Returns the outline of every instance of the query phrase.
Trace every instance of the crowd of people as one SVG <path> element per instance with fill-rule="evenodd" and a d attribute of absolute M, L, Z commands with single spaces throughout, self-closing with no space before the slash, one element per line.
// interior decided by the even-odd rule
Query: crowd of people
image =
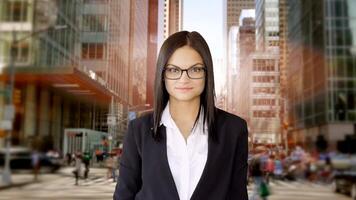
<path fill-rule="evenodd" d="M 72 154 L 68 153 L 66 155 L 66 162 L 68 166 L 74 167 L 73 173 L 75 178 L 75 185 L 78 185 L 79 180 L 81 177 L 85 180 L 88 178 L 90 170 L 90 166 L 94 166 L 103 167 L 107 168 L 106 179 L 112 179 L 115 183 L 117 179 L 117 171 L 119 167 L 119 159 L 122 152 L 116 151 L 109 152 L 96 151 L 94 152 L 95 156 L 87 152 L 82 153 L 78 152 Z"/>
<path fill-rule="evenodd" d="M 318 152 L 310 153 L 298 146 L 288 154 L 285 150 L 278 148 L 269 149 L 264 147 L 254 149 L 249 158 L 249 171 L 248 182 L 250 183 L 254 182 L 255 186 L 252 199 L 256 199 L 258 195 L 263 199 L 267 199 L 267 197 L 270 193 L 268 185 L 271 180 L 285 180 L 287 181 L 304 180 L 321 183 L 330 183 L 332 179 L 332 163 L 330 159 L 330 155 L 327 153 L 316 153 Z"/>

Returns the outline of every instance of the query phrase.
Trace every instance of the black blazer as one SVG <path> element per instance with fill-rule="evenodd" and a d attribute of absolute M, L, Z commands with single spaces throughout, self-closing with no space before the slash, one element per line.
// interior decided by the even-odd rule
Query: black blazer
<path fill-rule="evenodd" d="M 162 139 L 158 142 L 153 139 L 151 132 L 153 125 L 153 116 L 152 113 L 136 119 L 130 122 L 127 134 L 125 136 L 123 148 L 123 153 L 120 164 L 120 173 L 114 194 L 113 200 L 179 200 L 179 196 L 168 164 L 166 144 L 166 130 L 163 124 L 160 128 Z M 209 138 L 208 143 L 208 152 L 207 161 L 201 177 L 192 195 L 191 200 L 248 200 L 246 180 L 247 180 L 247 164 L 248 144 L 247 140 L 248 134 L 246 121 L 239 117 L 218 109 L 216 117 L 216 121 L 218 140 L 216 141 Z"/>

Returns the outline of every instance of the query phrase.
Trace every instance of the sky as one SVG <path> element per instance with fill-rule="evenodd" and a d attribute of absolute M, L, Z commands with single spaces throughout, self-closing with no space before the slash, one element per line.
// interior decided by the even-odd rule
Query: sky
<path fill-rule="evenodd" d="M 223 12 L 223 2 L 225 1 L 219 0 L 183 0 L 183 29 L 189 31 L 196 31 L 200 33 L 206 40 L 210 48 L 213 58 L 222 58 L 223 56 Z"/>
<path fill-rule="evenodd" d="M 223 0 L 183 0 L 183 29 L 189 31 L 197 31 L 204 37 L 208 44 L 212 55 L 213 60 L 219 59 L 223 59 L 224 52 L 223 47 Z M 224 86 L 225 74 L 225 66 L 218 66 L 218 64 L 214 63 L 215 88 L 218 95 Z"/>
<path fill-rule="evenodd" d="M 242 19 L 246 17 L 251 17 L 255 18 L 255 9 L 244 9 L 246 10 L 242 10 L 240 15 L 241 15 L 239 19 L 239 24 L 242 24 Z"/>

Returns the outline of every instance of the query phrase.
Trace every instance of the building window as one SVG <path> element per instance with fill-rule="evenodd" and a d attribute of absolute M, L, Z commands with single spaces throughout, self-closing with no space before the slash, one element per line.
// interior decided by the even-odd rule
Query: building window
<path fill-rule="evenodd" d="M 84 3 L 87 4 L 104 4 L 108 3 L 108 0 L 84 0 Z"/>
<path fill-rule="evenodd" d="M 107 16 L 105 15 L 83 15 L 83 23 L 82 25 L 83 31 L 88 32 L 106 32 L 107 30 Z"/>
<path fill-rule="evenodd" d="M 253 88 L 253 94 L 275 94 L 276 89 L 272 87 L 256 87 L 258 88 Z"/>
<path fill-rule="evenodd" d="M 253 99 L 253 105 L 260 106 L 274 106 L 276 103 L 275 99 Z"/>
<path fill-rule="evenodd" d="M 106 44 L 100 43 L 83 43 L 82 46 L 82 59 L 105 59 L 106 55 Z"/>
<path fill-rule="evenodd" d="M 27 42 L 22 42 L 15 45 L 11 48 L 11 50 L 13 53 L 13 58 L 15 62 L 27 62 L 29 57 L 29 43 Z"/>
<path fill-rule="evenodd" d="M 262 111 L 253 111 L 253 117 L 256 118 L 275 118 L 276 116 L 276 112 L 274 111 L 267 110 L 265 111 L 260 110 Z"/>
<path fill-rule="evenodd" d="M 253 76 L 253 82 L 258 83 L 276 83 L 279 81 L 277 80 L 276 82 L 276 78 L 273 76 Z"/>
<path fill-rule="evenodd" d="M 7 0 L 5 3 L 4 10 L 4 15 L 3 17 L 4 21 L 11 22 L 23 22 L 27 21 L 27 13 L 28 5 L 27 1 L 20 0 L 14 1 Z"/>

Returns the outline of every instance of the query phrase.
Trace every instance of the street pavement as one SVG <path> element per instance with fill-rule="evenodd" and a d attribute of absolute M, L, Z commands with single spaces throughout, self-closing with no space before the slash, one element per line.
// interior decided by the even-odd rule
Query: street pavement
<path fill-rule="evenodd" d="M 106 169 L 101 168 L 97 169 L 95 168 L 91 169 L 88 180 L 80 179 L 78 187 L 75 184 L 75 180 L 72 172 L 73 168 L 65 168 L 55 174 L 42 174 L 38 177 L 39 181 L 28 184 L 18 187 L 13 187 L 0 190 L 0 200 L 13 200 L 17 199 L 36 200 L 82 200 L 86 199 L 107 200 L 112 198 L 116 183 L 114 183 L 112 179 L 106 179 Z M 27 177 L 30 175 L 21 175 L 22 176 Z M 19 177 L 20 175 L 13 175 Z"/>
<path fill-rule="evenodd" d="M 330 184 L 329 185 L 317 183 L 313 183 L 305 181 L 288 181 L 274 180 L 269 183 L 269 187 L 271 191 L 271 195 L 267 198 L 270 200 L 352 200 L 349 196 L 341 194 L 337 194 L 332 192 L 332 188 Z M 249 196 L 251 200 L 254 185 L 248 186 L 249 190 Z"/>
<path fill-rule="evenodd" d="M 33 182 L 22 186 L 5 189 L 0 190 L 0 200 L 12 200 L 16 199 L 37 200 L 89 200 L 93 199 L 98 200 L 111 200 L 112 198 L 116 183 L 109 179 L 106 178 L 106 169 L 100 168 L 95 168 L 91 169 L 88 180 L 81 179 L 78 186 L 74 185 L 75 181 L 72 172 L 73 168 L 64 168 L 59 173 L 53 174 L 40 174 L 38 182 Z M 351 198 L 345 195 L 337 194 L 333 193 L 330 185 L 325 185 L 300 181 L 291 182 L 279 181 L 272 181 L 270 184 L 272 195 L 267 199 L 272 200 L 351 200 Z M 250 198 L 252 193 L 254 185 L 250 184 L 248 187 L 248 191 Z M 31 176 L 24 174 L 22 175 L 17 175 L 17 178 L 26 177 L 28 181 Z"/>

